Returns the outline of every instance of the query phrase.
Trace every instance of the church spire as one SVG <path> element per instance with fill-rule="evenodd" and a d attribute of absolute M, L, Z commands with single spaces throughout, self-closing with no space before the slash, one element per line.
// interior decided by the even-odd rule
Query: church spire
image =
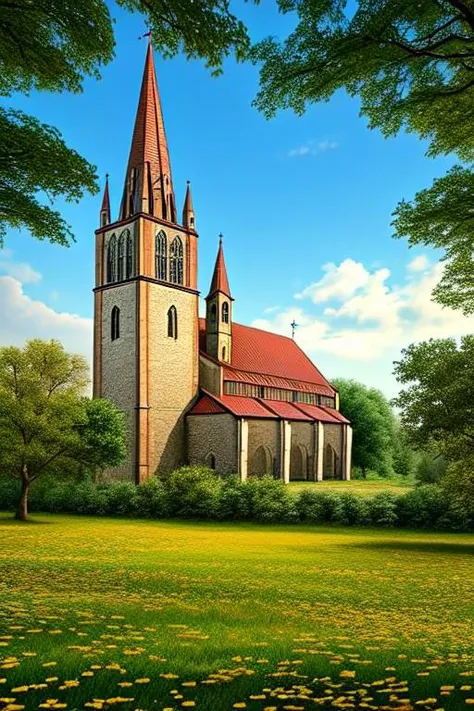
<path fill-rule="evenodd" d="M 230 289 L 227 274 L 224 257 L 222 238 L 222 233 L 219 236 L 219 246 L 211 284 L 209 293 L 207 299 L 211 298 L 218 291 L 225 295 L 231 299 Z"/>
<path fill-rule="evenodd" d="M 195 215 L 192 200 L 191 192 L 190 181 L 187 181 L 187 187 L 183 210 L 182 221 L 183 226 L 187 229 L 195 230 Z"/>
<path fill-rule="evenodd" d="M 111 220 L 110 204 L 109 191 L 108 178 L 109 176 L 107 172 L 101 209 L 100 214 L 100 226 L 102 227 L 110 224 Z"/>
<path fill-rule="evenodd" d="M 146 58 L 138 106 L 120 211 L 120 219 L 125 219 L 135 214 L 146 213 L 173 223 L 177 222 L 175 202 L 168 149 L 153 59 L 152 46 L 149 42 Z"/>

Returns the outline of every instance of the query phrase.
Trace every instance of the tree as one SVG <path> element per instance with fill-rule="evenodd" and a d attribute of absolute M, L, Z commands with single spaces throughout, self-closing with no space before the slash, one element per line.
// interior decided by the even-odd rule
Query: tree
<path fill-rule="evenodd" d="M 20 493 L 16 517 L 21 520 L 27 520 L 27 504 L 30 485 L 45 473 L 61 476 L 75 464 L 82 464 L 94 468 L 119 465 L 125 455 L 125 433 L 122 413 L 105 400 L 91 400 L 83 395 L 88 381 L 88 364 L 82 356 L 68 354 L 58 341 L 45 342 L 37 339 L 28 342 L 24 348 L 10 347 L 0 348 L 0 475 L 12 477 L 20 482 Z"/>
<path fill-rule="evenodd" d="M 395 418 L 394 423 L 393 452 L 392 451 L 393 469 L 396 475 L 406 477 L 410 477 L 414 475 L 416 468 L 416 460 L 415 453 L 410 444 L 407 434 L 399 421 Z"/>
<path fill-rule="evenodd" d="M 394 364 L 397 381 L 404 387 L 393 402 L 401 410 L 401 420 L 413 444 L 421 449 L 434 447 L 448 459 L 460 459 L 469 454 L 474 454 L 474 336 L 464 336 L 458 346 L 455 339 L 434 339 L 410 346 L 402 351 L 402 359 Z"/>
<path fill-rule="evenodd" d="M 328 100 L 338 89 L 344 89 L 352 96 L 360 96 L 362 115 L 368 116 L 370 128 L 379 128 L 385 136 L 392 136 L 404 129 L 428 141 L 428 155 L 432 157 L 454 153 L 463 161 L 471 162 L 474 158 L 474 134 L 471 129 L 474 119 L 474 7 L 471 0 L 359 0 L 354 8 L 343 0 L 278 0 L 281 12 L 296 12 L 299 20 L 293 32 L 283 42 L 269 37 L 253 48 L 254 60 L 262 63 L 260 91 L 254 104 L 267 116 L 273 116 L 278 109 L 290 108 L 301 115 L 309 103 Z M 420 192 L 411 203 L 404 201 L 395 210 L 394 228 L 396 237 L 407 237 L 410 246 L 421 244 L 443 248 L 446 262 L 444 276 L 433 294 L 439 303 L 461 308 L 467 313 L 474 313 L 474 172 L 468 167 L 456 166 L 429 188 Z"/>
<path fill-rule="evenodd" d="M 392 460 L 395 426 L 395 420 L 390 406 L 387 400 L 380 391 L 366 386 L 353 380 L 335 379 L 332 384 L 339 390 L 341 412 L 350 420 L 353 431 L 352 456 L 353 466 L 361 468 L 364 478 L 368 470 L 374 470 L 382 476 L 390 476 L 392 472 Z"/>
<path fill-rule="evenodd" d="M 104 0 L 0 0 L 0 96 L 10 96 L 15 92 L 28 93 L 32 90 L 81 92 L 85 76 L 100 77 L 100 68 L 114 57 L 114 41 L 112 20 L 108 6 Z M 51 201 L 62 195 L 69 201 L 79 201 L 86 192 L 98 193 L 96 168 L 65 144 L 58 131 L 22 113 L 4 108 L 0 110 L 0 248 L 7 228 L 27 228 L 33 236 L 63 245 L 69 245 L 74 239 L 72 232 L 59 213 L 44 202 L 45 197 Z M 224 57 L 233 51 L 239 60 L 244 57 L 249 45 L 248 35 L 243 23 L 230 12 L 228 0 L 117 0 L 117 4 L 132 12 L 144 13 L 148 18 L 155 47 L 167 57 L 183 52 L 189 58 L 201 58 L 215 74 L 221 71 Z"/>

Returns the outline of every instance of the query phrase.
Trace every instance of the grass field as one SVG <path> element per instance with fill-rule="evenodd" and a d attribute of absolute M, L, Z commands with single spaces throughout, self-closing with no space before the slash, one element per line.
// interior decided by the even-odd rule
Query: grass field
<path fill-rule="evenodd" d="M 449 710 L 467 709 L 474 701 L 474 536 L 391 531 L 117 520 L 38 515 L 26 526 L 0 516 L 0 708 L 13 710 L 41 708 L 174 710 L 192 708 L 213 711 L 237 709 L 288 711 L 312 709 Z"/>
<path fill-rule="evenodd" d="M 290 482 L 289 486 L 291 491 L 295 493 L 305 489 L 312 489 L 320 491 L 333 491 L 339 493 L 348 491 L 366 496 L 373 496 L 382 491 L 389 491 L 397 495 L 406 493 L 413 485 L 412 480 L 400 478 L 393 479 L 371 478 L 373 479 L 344 481 L 336 480 L 335 481 L 327 480 L 319 482 Z"/>

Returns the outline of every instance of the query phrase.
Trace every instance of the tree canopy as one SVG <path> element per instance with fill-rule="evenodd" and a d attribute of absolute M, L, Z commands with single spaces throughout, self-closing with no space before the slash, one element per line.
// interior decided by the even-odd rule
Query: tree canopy
<path fill-rule="evenodd" d="M 395 426 L 395 420 L 389 402 L 381 392 L 376 389 L 368 387 L 354 380 L 336 379 L 332 383 L 339 390 L 341 412 L 350 420 L 353 431 L 352 454 L 352 462 L 353 466 L 361 469 L 364 476 L 369 469 L 383 476 L 390 476 L 393 471 L 393 457 Z"/>
<path fill-rule="evenodd" d="M 114 57 L 113 19 L 107 3 L 103 0 L 0 0 L 0 96 L 9 97 L 15 92 L 28 93 L 32 90 L 81 92 L 85 76 L 100 77 L 100 69 Z M 86 192 L 98 193 L 96 168 L 66 145 L 58 131 L 23 113 L 3 107 L 0 111 L 0 248 L 7 228 L 26 228 L 35 237 L 68 246 L 74 238 L 71 230 L 60 214 L 47 203 L 62 195 L 67 201 L 79 201 Z M 249 40 L 245 25 L 230 11 L 228 0 L 117 0 L 117 4 L 131 12 L 144 14 L 148 19 L 155 47 L 169 58 L 182 51 L 188 58 L 200 58 L 215 73 L 221 72 L 223 59 L 233 51 L 239 60 L 246 56 Z"/>
<path fill-rule="evenodd" d="M 411 345 L 402 351 L 402 359 L 395 363 L 395 373 L 397 380 L 403 387 L 394 402 L 401 412 L 401 420 L 412 442 L 420 448 L 433 447 L 450 459 L 459 459 L 469 454 L 474 454 L 474 336 L 469 335 L 462 338 L 459 346 L 453 338 L 433 340 Z"/>
<path fill-rule="evenodd" d="M 28 342 L 24 348 L 0 347 L 0 475 L 20 480 L 21 488 L 17 517 L 23 520 L 27 518 L 27 499 L 30 484 L 44 474 L 63 476 L 75 464 L 81 463 L 93 468 L 118 465 L 125 457 L 125 433 L 122 413 L 106 400 L 91 400 L 83 394 L 88 381 L 88 364 L 82 356 L 67 354 L 58 341 L 45 342 L 37 339 Z"/>
<path fill-rule="evenodd" d="M 253 51 L 254 60 L 261 63 L 261 88 L 254 104 L 268 117 L 280 109 L 290 108 L 301 115 L 310 103 L 328 100 L 340 88 L 360 98 L 361 114 L 367 117 L 371 128 L 378 128 L 386 136 L 392 136 L 402 129 L 428 141 L 428 156 L 454 154 L 467 163 L 474 159 L 474 135 L 471 129 L 474 117 L 474 8 L 470 0 L 358 0 L 355 8 L 344 0 L 279 0 L 280 11 L 297 13 L 298 21 L 292 33 L 284 41 L 269 37 L 257 44 Z M 421 244 L 442 248 L 447 262 L 444 276 L 434 295 L 440 303 L 461 308 L 467 313 L 474 312 L 474 212 L 472 201 L 474 177 L 470 168 L 457 166 L 409 202 L 403 201 L 395 211 L 394 227 L 396 236 L 407 237 L 410 246 Z"/>

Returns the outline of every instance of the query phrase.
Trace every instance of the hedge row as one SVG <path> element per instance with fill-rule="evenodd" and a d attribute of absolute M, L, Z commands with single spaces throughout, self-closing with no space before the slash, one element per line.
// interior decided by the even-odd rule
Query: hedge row
<path fill-rule="evenodd" d="M 242 482 L 236 477 L 219 478 L 212 470 L 199 467 L 185 467 L 162 479 L 155 478 L 140 486 L 120 482 L 102 485 L 89 481 L 78 483 L 50 481 L 32 487 L 29 504 L 30 511 L 59 512 L 89 515 L 102 515 L 147 518 L 176 518 L 255 521 L 270 523 L 328 523 L 344 525 L 362 525 L 453 530 L 467 530 L 470 526 L 452 513 L 442 489 L 435 485 L 422 486 L 399 496 L 384 491 L 370 498 L 347 492 L 336 493 L 309 488 L 295 495 L 282 483 L 269 477 L 255 478 Z M 18 490 L 16 483 L 3 481 L 0 485 L 0 510 L 15 510 Z"/>

